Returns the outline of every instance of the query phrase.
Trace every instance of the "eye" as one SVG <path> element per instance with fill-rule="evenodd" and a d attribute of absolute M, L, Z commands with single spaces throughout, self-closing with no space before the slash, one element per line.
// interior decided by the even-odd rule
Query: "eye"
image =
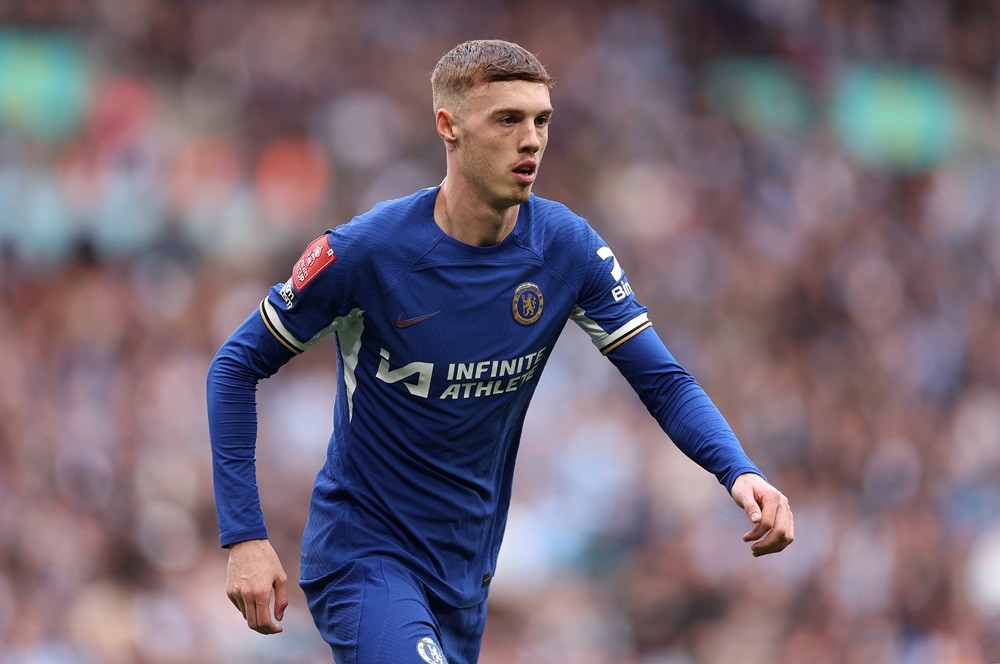
<path fill-rule="evenodd" d="M 552 116 L 540 116 L 535 119 L 536 126 L 541 127 L 548 125 Z"/>
<path fill-rule="evenodd" d="M 509 126 L 516 124 L 516 119 L 512 116 L 504 116 L 499 119 L 500 124 Z"/>

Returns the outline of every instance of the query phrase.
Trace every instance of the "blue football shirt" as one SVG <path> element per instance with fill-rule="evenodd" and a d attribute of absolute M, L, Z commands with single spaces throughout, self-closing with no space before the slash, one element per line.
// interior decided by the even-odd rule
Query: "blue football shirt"
<path fill-rule="evenodd" d="M 448 236 L 435 224 L 433 213 L 438 187 L 385 203 L 314 240 L 293 267 L 289 281 L 274 286 L 253 316 L 223 345 L 209 373 L 209 407 L 222 544 L 266 536 L 254 478 L 253 451 L 255 432 L 254 385 L 328 333 L 336 337 L 339 385 L 326 463 L 316 478 L 302 549 L 302 577 L 311 579 L 355 558 L 386 555 L 410 565 L 439 597 L 455 606 L 469 606 L 483 599 L 496 562 L 508 512 L 516 452 L 528 405 L 551 351 L 568 319 L 573 319 L 616 364 L 677 445 L 728 487 L 742 472 L 758 472 L 720 414 L 691 376 L 679 367 L 660 342 L 610 248 L 586 222 L 562 205 L 533 195 L 521 207 L 514 231 L 497 246 L 473 247 Z"/>

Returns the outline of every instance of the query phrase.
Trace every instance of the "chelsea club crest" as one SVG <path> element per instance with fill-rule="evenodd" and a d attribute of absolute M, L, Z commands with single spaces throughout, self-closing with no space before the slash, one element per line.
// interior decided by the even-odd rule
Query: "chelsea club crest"
<path fill-rule="evenodd" d="M 544 303 L 543 294 L 538 286 L 528 281 L 519 285 L 516 290 L 512 302 L 512 314 L 516 322 L 522 325 L 531 325 L 538 321 L 542 313 Z"/>
<path fill-rule="evenodd" d="M 448 664 L 445 657 L 433 639 L 425 637 L 417 643 L 417 650 L 420 657 L 429 664 Z"/>

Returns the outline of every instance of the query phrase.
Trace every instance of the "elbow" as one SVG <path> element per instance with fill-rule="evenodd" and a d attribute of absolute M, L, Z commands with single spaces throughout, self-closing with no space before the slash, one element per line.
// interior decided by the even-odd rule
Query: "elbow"
<path fill-rule="evenodd" d="M 209 389 L 234 382 L 257 382 L 258 378 L 247 362 L 242 361 L 232 344 L 228 343 L 222 346 L 216 354 L 210 364 L 207 371 L 206 380 Z"/>
<path fill-rule="evenodd" d="M 227 373 L 225 369 L 226 360 L 221 355 L 221 351 L 215 355 L 209 365 L 206 376 L 206 382 L 209 389 L 218 384 L 221 377 Z"/>

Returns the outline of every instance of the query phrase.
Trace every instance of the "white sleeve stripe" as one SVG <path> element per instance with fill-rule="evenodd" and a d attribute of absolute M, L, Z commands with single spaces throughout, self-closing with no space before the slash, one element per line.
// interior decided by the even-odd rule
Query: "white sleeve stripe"
<path fill-rule="evenodd" d="M 296 339 L 287 329 L 282 323 L 278 314 L 271 303 L 266 299 L 262 300 L 260 308 L 263 320 L 268 328 L 276 338 L 294 352 L 303 352 L 309 345 Z"/>
<path fill-rule="evenodd" d="M 607 355 L 623 344 L 637 335 L 644 330 L 652 327 L 652 323 L 648 319 L 645 323 L 636 328 L 634 328 L 624 336 L 619 337 L 617 340 L 601 348 L 601 353 Z"/>
<path fill-rule="evenodd" d="M 596 346 L 602 350 L 621 341 L 631 334 L 651 325 L 646 313 L 641 313 L 610 333 L 605 333 L 598 323 L 588 317 L 583 309 L 575 307 L 570 317 L 589 335 Z"/>
<path fill-rule="evenodd" d="M 646 313 L 641 313 L 607 336 L 602 342 L 597 345 L 601 349 L 613 344 L 633 332 L 649 323 L 648 318 Z"/>

